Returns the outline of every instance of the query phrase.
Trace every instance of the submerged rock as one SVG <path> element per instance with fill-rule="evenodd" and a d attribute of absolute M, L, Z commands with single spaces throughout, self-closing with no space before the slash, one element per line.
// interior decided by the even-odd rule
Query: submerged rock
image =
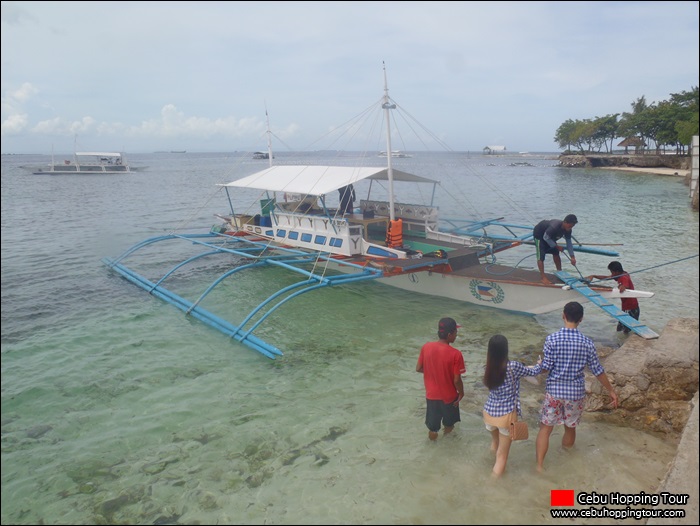
<path fill-rule="evenodd" d="M 31 427 L 27 430 L 26 434 L 28 438 L 37 439 L 41 437 L 53 429 L 51 425 L 39 425 Z"/>

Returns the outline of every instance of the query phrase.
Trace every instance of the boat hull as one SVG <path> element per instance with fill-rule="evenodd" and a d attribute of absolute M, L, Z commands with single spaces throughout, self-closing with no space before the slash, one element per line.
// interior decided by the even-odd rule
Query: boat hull
<path fill-rule="evenodd" d="M 413 293 L 439 297 L 521 314 L 536 315 L 561 310 L 570 301 L 587 301 L 577 292 L 570 289 L 565 290 L 561 284 L 545 285 L 539 281 L 539 273 L 532 272 L 531 282 L 496 279 L 483 279 L 484 265 L 478 265 L 471 274 L 468 269 L 453 273 L 430 270 L 406 273 L 379 278 L 376 282 Z M 350 272 L 347 266 L 340 264 L 334 266 L 342 272 Z M 611 293 L 606 291 L 600 294 L 604 296 Z M 553 281 L 558 281 L 556 277 L 551 276 Z M 520 275 L 530 271 L 520 271 Z"/>
<path fill-rule="evenodd" d="M 378 281 L 413 293 L 427 294 L 507 311 L 532 315 L 542 314 L 562 309 L 568 302 L 581 300 L 581 296 L 574 291 L 563 291 L 561 287 L 532 284 L 487 281 L 467 276 L 426 272 L 418 274 L 382 278 Z"/>
<path fill-rule="evenodd" d="M 61 175 L 82 174 L 86 175 L 105 174 L 121 174 L 130 173 L 131 170 L 129 166 L 125 165 L 119 166 L 111 166 L 107 167 L 98 165 L 90 166 L 91 165 L 84 166 L 67 165 L 59 167 L 49 168 L 45 170 L 40 169 L 32 173 L 35 175 Z"/>
<path fill-rule="evenodd" d="M 386 259 L 363 256 L 337 256 L 328 263 L 330 268 L 346 274 L 357 273 L 359 268 L 370 266 L 383 271 L 383 276 L 377 279 L 378 283 L 400 289 L 411 293 L 439 297 L 520 314 L 537 315 L 561 310 L 570 301 L 589 302 L 587 298 L 567 285 L 554 274 L 546 274 L 551 284 L 542 283 L 539 271 L 483 262 L 476 256 L 478 249 L 465 248 L 475 253 L 462 268 L 449 255 L 447 260 L 422 259 L 400 260 Z M 642 291 L 627 291 L 620 293 L 618 289 L 610 286 L 593 285 L 593 289 L 605 299 L 618 301 L 622 297 L 650 298 L 654 293 Z M 269 238 L 259 237 L 260 241 L 269 243 L 268 247 L 307 249 L 277 242 Z M 247 236 L 246 232 L 239 232 L 235 234 Z"/>
<path fill-rule="evenodd" d="M 130 173 L 131 169 L 122 152 L 75 152 L 73 155 L 73 160 L 66 160 L 62 163 L 55 162 L 52 153 L 52 160 L 46 169 L 42 168 L 34 172 L 35 175 L 45 175 L 88 174 L 92 175 L 97 174 L 117 174 Z"/>

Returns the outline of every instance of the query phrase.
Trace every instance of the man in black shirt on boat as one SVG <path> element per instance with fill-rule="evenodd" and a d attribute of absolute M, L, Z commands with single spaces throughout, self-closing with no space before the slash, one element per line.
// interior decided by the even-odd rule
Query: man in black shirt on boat
<path fill-rule="evenodd" d="M 546 254 L 552 254 L 555 265 L 557 270 L 562 270 L 561 261 L 559 252 L 564 251 L 564 247 L 560 246 L 555 242 L 563 236 L 566 242 L 566 249 L 569 255 L 572 265 L 576 267 L 576 260 L 571 239 L 571 231 L 577 222 L 577 218 L 574 214 L 570 214 L 565 217 L 563 221 L 555 219 L 541 221 L 533 228 L 533 233 L 537 257 L 537 263 L 542 282 L 546 284 L 551 284 L 544 271 L 544 262 Z"/>
<path fill-rule="evenodd" d="M 354 206 L 355 194 L 354 188 L 352 184 L 347 185 L 338 189 L 340 202 L 339 210 L 341 214 L 352 214 Z"/>

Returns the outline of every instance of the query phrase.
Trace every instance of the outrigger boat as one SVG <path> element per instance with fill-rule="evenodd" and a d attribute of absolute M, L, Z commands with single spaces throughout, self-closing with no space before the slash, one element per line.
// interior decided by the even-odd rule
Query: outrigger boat
<path fill-rule="evenodd" d="M 73 160 L 65 160 L 60 163 L 55 162 L 53 155 L 51 162 L 46 169 L 41 168 L 34 172 L 35 175 L 44 175 L 49 174 L 53 175 L 64 174 L 86 174 L 90 175 L 101 174 L 121 174 L 130 173 L 132 169 L 125 159 L 125 155 L 121 152 L 75 152 L 73 156 Z"/>
<path fill-rule="evenodd" d="M 396 158 L 409 158 L 413 156 L 405 153 L 400 150 L 395 150 L 391 151 L 391 157 Z M 379 154 L 380 157 L 387 157 L 387 152 L 382 150 Z"/>
<path fill-rule="evenodd" d="M 444 297 L 492 308 L 535 315 L 562 309 L 568 301 L 591 302 L 644 338 L 657 338 L 658 334 L 617 308 L 613 303 L 624 297 L 650 298 L 654 293 L 634 290 L 621 293 L 615 287 L 589 283 L 564 271 L 547 275 L 552 284 L 542 284 L 539 271 L 496 263 L 496 254 L 523 245 L 532 244 L 532 225 L 511 224 L 499 218 L 477 220 L 440 218 L 438 207 L 433 203 L 439 181 L 392 168 L 392 156 L 387 156 L 386 167 L 295 165 L 274 165 L 243 178 L 220 185 L 228 196 L 229 213 L 216 215 L 223 221 L 208 232 L 199 234 L 172 233 L 148 239 L 132 247 L 116 259 L 105 259 L 104 263 L 132 282 L 237 340 L 271 358 L 283 354 L 278 348 L 252 333 L 275 310 L 301 294 L 331 286 L 371 280 L 415 293 Z M 203 309 L 202 302 L 222 281 L 244 270 L 264 267 L 281 268 L 302 275 L 300 280 L 270 295 L 237 324 Z M 178 241 L 199 247 L 200 251 L 173 266 L 153 281 L 124 265 L 123 261 L 145 247 L 169 241 Z M 194 300 L 185 299 L 165 287 L 166 280 L 197 260 L 216 257 L 224 254 L 234 255 L 231 265 Z M 350 215 L 339 212 L 331 196 L 349 185 L 367 187 L 367 196 Z M 426 204 L 395 202 L 394 185 L 427 185 L 431 201 Z M 388 94 L 385 71 L 384 76 L 384 95 L 381 102 L 386 124 L 386 151 L 391 151 L 390 111 L 397 107 Z M 250 189 L 258 191 L 254 211 L 237 212 L 234 203 L 240 202 L 237 192 L 250 193 Z M 578 245 L 576 251 L 615 257 L 617 252 L 596 247 Z"/>

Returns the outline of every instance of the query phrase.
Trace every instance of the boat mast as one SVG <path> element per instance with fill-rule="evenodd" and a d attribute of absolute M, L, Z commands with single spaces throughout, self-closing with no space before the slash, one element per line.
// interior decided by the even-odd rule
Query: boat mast
<path fill-rule="evenodd" d="M 384 79 L 384 95 L 382 107 L 385 111 L 386 127 L 387 169 L 389 188 L 389 205 L 390 221 L 395 221 L 394 204 L 394 198 L 393 181 L 391 137 L 390 129 L 391 127 L 389 109 L 395 109 L 396 105 L 390 102 L 388 91 L 386 69 L 385 64 L 383 61 Z"/>
<path fill-rule="evenodd" d="M 267 142 L 267 146 L 269 167 L 271 168 L 273 164 L 273 159 L 271 137 L 271 131 L 269 121 L 269 117 L 268 113 L 265 102 L 266 126 Z M 276 191 L 272 193 L 272 198 L 277 202 L 277 195 Z M 268 194 L 267 194 L 269 199 L 269 192 Z"/>
<path fill-rule="evenodd" d="M 268 113 L 267 108 L 265 110 L 266 114 L 267 136 L 268 156 L 269 162 L 269 166 L 272 167 L 272 161 L 273 157 L 272 150 L 271 135 L 271 131 L 269 121 L 269 117 Z"/>

